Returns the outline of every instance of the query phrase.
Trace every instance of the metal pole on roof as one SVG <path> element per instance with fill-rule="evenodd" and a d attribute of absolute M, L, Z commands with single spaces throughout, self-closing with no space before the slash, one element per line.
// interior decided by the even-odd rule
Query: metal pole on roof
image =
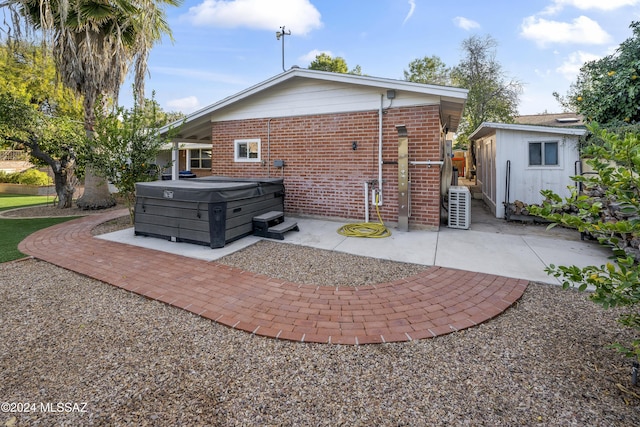
<path fill-rule="evenodd" d="M 291 31 L 285 31 L 285 26 L 281 26 L 279 31 L 276 32 L 276 37 L 279 41 L 282 37 L 282 66 L 283 72 L 286 71 L 284 64 L 284 46 L 285 36 L 287 35 L 291 35 Z"/>

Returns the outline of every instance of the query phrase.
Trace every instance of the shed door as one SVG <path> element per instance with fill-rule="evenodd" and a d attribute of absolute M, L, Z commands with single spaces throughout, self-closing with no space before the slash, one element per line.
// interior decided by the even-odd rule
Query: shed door
<path fill-rule="evenodd" d="M 495 138 L 480 140 L 477 149 L 477 177 L 480 183 L 485 201 L 489 202 L 491 209 L 495 214 L 496 199 L 497 195 L 496 190 L 496 147 Z"/>
<path fill-rule="evenodd" d="M 491 196 L 490 198 L 494 205 L 497 205 L 496 200 L 497 195 L 496 188 L 496 143 L 494 138 L 491 138 L 489 142 L 488 153 L 488 159 L 490 166 L 490 180 Z"/>

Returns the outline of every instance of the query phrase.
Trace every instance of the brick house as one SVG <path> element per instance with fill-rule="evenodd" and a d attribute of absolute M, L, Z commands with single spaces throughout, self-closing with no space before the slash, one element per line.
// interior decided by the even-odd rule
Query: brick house
<path fill-rule="evenodd" d="M 415 83 L 404 81 L 293 68 L 265 81 L 189 115 L 174 141 L 174 178 L 185 166 L 198 176 L 206 175 L 283 178 L 286 190 L 285 209 L 287 214 L 345 220 L 362 220 L 368 211 L 375 222 L 375 204 L 377 199 L 383 221 L 398 225 L 400 196 L 399 185 L 406 176 L 410 184 L 409 216 L 404 220 L 410 227 L 438 229 L 440 222 L 441 167 L 447 133 L 456 131 L 467 95 L 464 89 Z M 408 173 L 399 170 L 399 129 L 406 132 L 408 151 Z"/>

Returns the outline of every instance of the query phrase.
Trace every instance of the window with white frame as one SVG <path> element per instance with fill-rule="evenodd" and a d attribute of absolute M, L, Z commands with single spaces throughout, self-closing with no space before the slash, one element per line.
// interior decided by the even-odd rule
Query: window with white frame
<path fill-rule="evenodd" d="M 190 169 L 211 169 L 212 164 L 211 159 L 211 149 L 190 149 Z"/>
<path fill-rule="evenodd" d="M 260 153 L 260 142 L 261 142 L 259 138 L 255 138 L 253 139 L 238 139 L 234 141 L 234 158 L 236 162 L 258 162 L 261 160 Z"/>
<path fill-rule="evenodd" d="M 528 151 L 529 149 L 529 166 L 559 166 L 558 153 L 558 141 L 542 141 L 540 142 L 529 142 Z"/>

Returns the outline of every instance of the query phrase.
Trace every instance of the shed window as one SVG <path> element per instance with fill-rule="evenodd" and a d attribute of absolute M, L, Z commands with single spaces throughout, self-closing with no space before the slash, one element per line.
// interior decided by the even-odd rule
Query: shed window
<path fill-rule="evenodd" d="M 256 162 L 260 161 L 260 139 L 240 139 L 235 141 L 234 157 L 236 162 Z"/>
<path fill-rule="evenodd" d="M 558 166 L 558 142 L 529 142 L 529 166 Z"/>
<path fill-rule="evenodd" d="M 211 169 L 212 164 L 211 161 L 211 149 L 190 149 L 190 169 Z"/>

